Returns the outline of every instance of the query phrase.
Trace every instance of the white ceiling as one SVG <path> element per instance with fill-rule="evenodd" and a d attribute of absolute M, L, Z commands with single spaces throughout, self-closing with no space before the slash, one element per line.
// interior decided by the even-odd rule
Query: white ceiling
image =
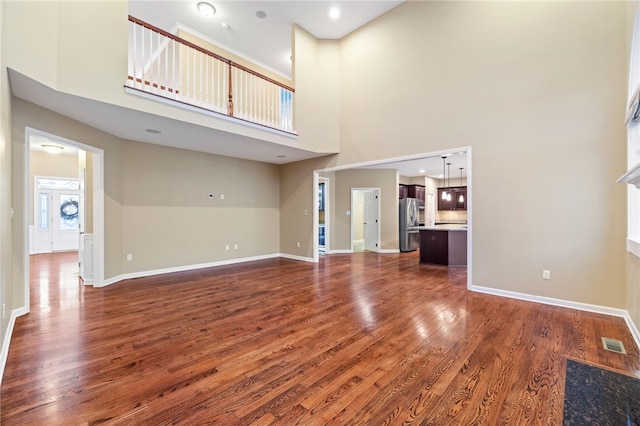
<path fill-rule="evenodd" d="M 179 24 L 206 36 L 220 46 L 242 54 L 287 77 L 291 76 L 291 26 L 296 23 L 319 39 L 339 39 L 386 12 L 402 2 L 402 0 L 314 1 L 303 0 L 293 1 L 226 1 L 206 0 L 216 8 L 216 14 L 208 18 L 200 14 L 196 8 L 197 0 L 165 1 L 129 0 L 129 14 L 166 31 L 171 31 Z M 337 7 L 340 11 L 339 19 L 334 20 L 329 17 L 328 12 L 331 7 Z M 260 19 L 255 15 L 259 10 L 266 13 L 265 19 Z M 228 30 L 221 27 L 223 22 L 228 23 Z"/>
<path fill-rule="evenodd" d="M 460 168 L 463 168 L 462 173 L 463 178 L 467 178 L 467 163 L 468 157 L 466 152 L 459 152 L 451 154 L 447 154 L 446 160 L 443 168 L 443 159 L 441 155 L 433 156 L 408 160 L 390 162 L 363 167 L 361 168 L 390 169 L 396 169 L 401 176 L 412 177 L 425 176 L 437 179 L 443 179 L 443 169 L 444 169 L 451 186 L 457 186 L 460 182 L 461 172 Z M 445 163 L 452 163 L 447 167 Z"/>

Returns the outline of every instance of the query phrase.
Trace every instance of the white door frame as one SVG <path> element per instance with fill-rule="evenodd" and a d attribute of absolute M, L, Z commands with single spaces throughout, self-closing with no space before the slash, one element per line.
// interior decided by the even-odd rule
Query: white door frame
<path fill-rule="evenodd" d="M 377 248 L 377 252 L 379 252 L 381 247 L 380 248 L 381 240 L 380 242 L 381 234 L 381 219 L 380 196 L 380 187 L 351 187 L 351 212 L 355 211 L 354 210 L 354 197 L 353 195 L 355 191 L 359 191 L 364 192 L 374 191 L 378 197 L 377 208 L 377 239 L 376 244 Z M 353 244 L 354 238 L 354 222 L 353 224 L 354 217 L 351 213 L 350 220 L 350 249 L 353 254 L 354 247 Z M 366 245 L 366 231 L 363 236 L 365 237 L 365 247 Z"/>
<path fill-rule="evenodd" d="M 324 192 L 324 212 L 325 222 L 324 226 L 325 230 L 325 245 L 324 243 L 325 250 L 325 254 L 328 254 L 330 251 L 330 236 L 329 238 L 330 230 L 330 179 L 325 177 L 318 177 L 318 185 L 315 187 L 318 188 L 320 183 L 325 183 Z M 316 226 L 319 228 L 318 224 L 319 216 L 314 220 L 316 220 Z M 318 241 L 314 243 L 317 248 L 319 245 L 319 241 Z M 318 206 L 318 200 L 316 200 L 314 205 Z M 319 229 L 317 229 L 314 231 L 318 234 Z M 316 210 L 320 210 L 317 207 Z"/>
<path fill-rule="evenodd" d="M 37 136 L 66 145 L 72 146 L 93 154 L 93 219 L 94 251 L 93 255 L 94 263 L 94 287 L 103 286 L 104 280 L 104 165 L 104 150 L 33 128 L 25 127 L 25 172 L 23 182 L 25 188 L 29 189 L 30 173 L 30 148 L 32 136 Z M 30 294 L 29 253 L 29 226 L 32 214 L 31 205 L 34 201 L 28 196 L 24 196 L 24 224 L 23 235 L 25 248 L 23 253 L 24 259 L 24 291 L 25 299 L 24 314 L 30 311 Z"/>

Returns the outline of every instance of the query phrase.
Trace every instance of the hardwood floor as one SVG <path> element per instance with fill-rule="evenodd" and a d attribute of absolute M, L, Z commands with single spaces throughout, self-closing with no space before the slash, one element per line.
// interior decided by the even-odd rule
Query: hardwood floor
<path fill-rule="evenodd" d="M 391 254 L 359 253 L 327 256 L 318 264 L 279 259 L 131 280 L 100 289 L 78 285 L 76 254 L 35 255 L 31 259 L 31 313 L 17 319 L 1 390 L 1 425 L 135 424 L 139 425 L 190 424 L 248 425 L 403 424 L 457 425 L 484 424 L 562 424 L 566 356 L 630 373 L 640 372 L 638 351 L 622 319 L 470 292 L 466 290 L 466 269 L 419 265 L 417 253 Z M 623 340 L 628 356 L 605 351 L 599 341 L 602 336 Z"/>

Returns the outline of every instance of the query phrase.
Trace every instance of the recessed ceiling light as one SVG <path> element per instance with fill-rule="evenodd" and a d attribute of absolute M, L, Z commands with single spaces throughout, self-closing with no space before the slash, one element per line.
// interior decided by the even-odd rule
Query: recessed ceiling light
<path fill-rule="evenodd" d="M 329 10 L 329 17 L 334 20 L 339 18 L 340 14 L 340 10 L 336 7 L 334 7 Z"/>
<path fill-rule="evenodd" d="M 256 17 L 260 18 L 258 19 L 262 19 L 266 18 L 267 15 L 266 12 L 260 10 L 256 12 Z"/>
<path fill-rule="evenodd" d="M 162 132 L 160 130 L 154 129 L 146 129 L 145 131 L 152 134 L 161 134 Z"/>
<path fill-rule="evenodd" d="M 63 146 L 52 144 L 42 144 L 41 146 L 44 150 L 46 152 L 52 154 L 57 154 L 61 152 L 64 148 Z"/>
<path fill-rule="evenodd" d="M 205 2 L 201 2 L 197 3 L 197 5 L 198 10 L 203 16 L 208 17 L 215 15 L 216 11 L 215 7 L 209 3 Z"/>
<path fill-rule="evenodd" d="M 420 168 L 419 173 L 424 173 L 427 171 L 425 169 L 421 169 Z"/>
<path fill-rule="evenodd" d="M 223 29 L 229 29 L 229 24 L 226 22 L 222 22 L 221 25 Z"/>
<path fill-rule="evenodd" d="M 276 155 L 277 158 L 286 158 L 286 156 L 284 155 Z"/>

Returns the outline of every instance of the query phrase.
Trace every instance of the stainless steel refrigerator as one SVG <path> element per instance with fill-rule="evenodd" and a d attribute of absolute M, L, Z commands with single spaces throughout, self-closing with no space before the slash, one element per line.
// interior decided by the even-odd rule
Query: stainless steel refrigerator
<path fill-rule="evenodd" d="M 399 212 L 400 252 L 407 252 L 419 249 L 419 229 L 418 231 L 419 220 L 418 199 L 414 198 L 404 198 L 399 200 Z"/>

